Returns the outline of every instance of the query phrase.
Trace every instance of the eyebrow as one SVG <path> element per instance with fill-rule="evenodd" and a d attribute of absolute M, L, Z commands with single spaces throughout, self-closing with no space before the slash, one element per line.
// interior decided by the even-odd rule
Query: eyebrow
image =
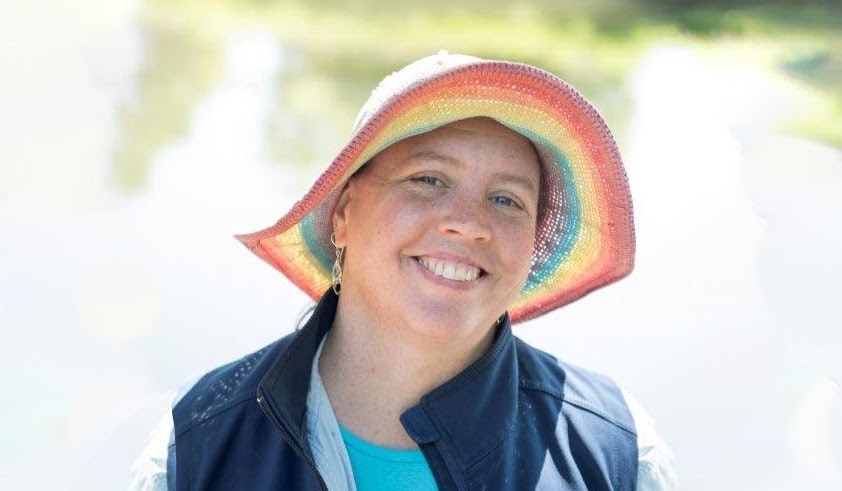
<path fill-rule="evenodd" d="M 419 160 L 423 160 L 444 162 L 457 167 L 464 167 L 464 163 L 459 160 L 444 154 L 431 150 L 421 150 L 410 155 L 408 161 Z M 535 183 L 531 179 L 515 174 L 499 172 L 494 174 L 494 178 L 505 182 L 519 184 L 530 191 L 538 193 L 538 189 Z"/>

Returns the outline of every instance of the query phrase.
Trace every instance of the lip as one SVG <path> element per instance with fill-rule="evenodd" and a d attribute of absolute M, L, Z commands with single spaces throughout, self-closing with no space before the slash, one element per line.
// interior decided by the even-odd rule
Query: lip
<path fill-rule="evenodd" d="M 450 254 L 439 254 L 423 254 L 410 257 L 416 266 L 425 277 L 437 284 L 460 290 L 465 290 L 470 289 L 483 282 L 488 275 L 488 271 L 483 268 L 474 261 L 466 258 Z M 466 265 L 479 269 L 479 274 L 475 279 L 467 281 L 463 280 L 450 279 L 436 274 L 431 271 L 421 262 L 421 258 L 428 258 Z"/>

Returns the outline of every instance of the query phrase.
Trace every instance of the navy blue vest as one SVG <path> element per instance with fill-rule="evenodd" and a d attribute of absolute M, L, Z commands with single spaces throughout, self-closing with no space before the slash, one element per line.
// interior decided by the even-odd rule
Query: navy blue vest
<path fill-rule="evenodd" d="M 489 351 L 463 372 L 430 393 L 401 416 L 403 426 L 425 455 L 441 490 L 632 490 L 636 487 L 638 454 L 633 420 L 618 388 L 608 378 L 564 364 L 514 337 L 508 321 L 502 324 Z M 314 463 L 308 444 L 305 412 L 311 366 L 317 348 L 334 317 L 337 297 L 329 290 L 304 327 L 261 350 L 206 374 L 173 408 L 175 443 L 168 460 L 169 489 L 188 490 L 301 490 L 326 489 Z"/>

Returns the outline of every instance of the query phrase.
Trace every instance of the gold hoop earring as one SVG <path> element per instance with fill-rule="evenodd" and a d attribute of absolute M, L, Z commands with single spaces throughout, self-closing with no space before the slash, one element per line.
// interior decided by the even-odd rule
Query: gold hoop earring
<path fill-rule="evenodd" d="M 342 264 L 344 260 L 344 256 L 345 248 L 337 246 L 335 242 L 335 233 L 331 233 L 330 240 L 335 249 L 335 260 L 332 268 L 331 283 L 331 287 L 336 295 L 339 295 L 341 288 L 341 283 L 343 271 L 342 270 Z"/>

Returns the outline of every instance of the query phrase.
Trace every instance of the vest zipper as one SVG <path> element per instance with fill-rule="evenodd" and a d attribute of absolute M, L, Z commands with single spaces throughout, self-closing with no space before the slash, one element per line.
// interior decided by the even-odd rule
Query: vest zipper
<path fill-rule="evenodd" d="M 279 432 L 286 442 L 301 459 L 305 461 L 317 479 L 320 491 L 329 491 L 322 477 L 318 471 L 315 464 L 305 453 L 303 449 L 290 435 L 290 434 L 282 424 L 265 404 L 265 398 L 260 394 L 257 398 L 258 404 L 264 414 L 270 421 L 277 431 Z"/>

